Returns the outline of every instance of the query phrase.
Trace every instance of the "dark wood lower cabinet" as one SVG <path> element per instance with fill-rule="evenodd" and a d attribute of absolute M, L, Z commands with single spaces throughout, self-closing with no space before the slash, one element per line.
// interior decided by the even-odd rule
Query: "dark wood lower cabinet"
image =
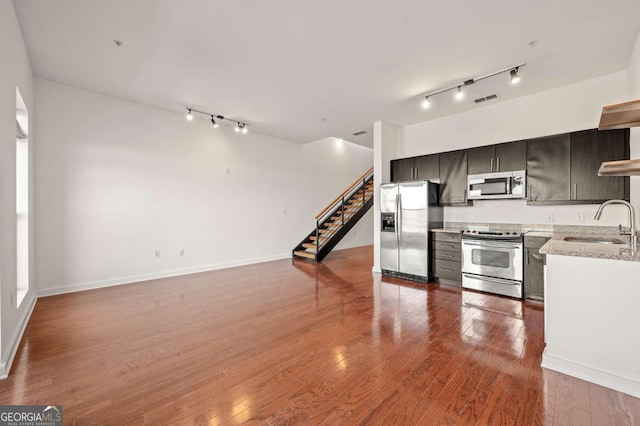
<path fill-rule="evenodd" d="M 462 282 L 461 269 L 461 233 L 437 232 L 432 232 L 432 266 L 434 279 L 439 282 L 452 285 L 461 286 Z"/>
<path fill-rule="evenodd" d="M 525 237 L 524 248 L 524 295 L 526 299 L 544 300 L 544 273 L 545 255 L 538 250 L 548 241 L 548 238 L 540 237 Z"/>

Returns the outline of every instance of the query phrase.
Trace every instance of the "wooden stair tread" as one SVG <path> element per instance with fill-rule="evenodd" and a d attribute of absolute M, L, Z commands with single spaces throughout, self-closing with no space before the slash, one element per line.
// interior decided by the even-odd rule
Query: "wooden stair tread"
<path fill-rule="evenodd" d="M 318 231 L 322 234 L 333 233 L 335 232 L 335 229 L 329 229 L 322 228 Z"/>
<path fill-rule="evenodd" d="M 315 253 L 316 248 L 317 248 L 315 243 L 303 243 L 302 246 L 307 249 L 312 250 L 313 250 L 312 253 Z M 321 244 L 320 247 L 322 246 Z"/>
<path fill-rule="evenodd" d="M 294 251 L 294 255 L 311 259 L 315 259 L 315 254 L 304 251 Z"/>

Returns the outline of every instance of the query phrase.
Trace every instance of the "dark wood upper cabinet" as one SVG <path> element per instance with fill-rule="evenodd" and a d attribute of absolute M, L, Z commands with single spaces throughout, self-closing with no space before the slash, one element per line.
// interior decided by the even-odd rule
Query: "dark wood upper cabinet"
<path fill-rule="evenodd" d="M 391 160 L 391 182 L 396 182 L 412 180 L 415 161 L 414 158 L 409 158 L 405 159 Z"/>
<path fill-rule="evenodd" d="M 468 175 L 474 174 L 489 173 L 525 170 L 526 166 L 526 141 L 511 142 L 468 149 Z"/>
<path fill-rule="evenodd" d="M 630 129 L 622 129 L 601 131 L 591 129 L 581 131 L 493 145 L 391 161 L 391 178 L 392 182 L 413 180 L 440 179 L 440 202 L 444 205 L 471 205 L 466 196 L 467 184 L 467 175 L 525 170 L 527 174 L 527 205 L 560 204 L 597 204 L 609 199 L 630 199 L 630 178 L 626 176 L 598 176 L 598 170 L 602 162 L 629 159 L 630 153 L 629 143 Z"/>
<path fill-rule="evenodd" d="M 571 199 L 570 197 L 571 134 L 563 134 L 527 140 L 526 148 L 527 156 L 527 198 L 528 204 L 536 204 L 555 203 Z"/>
<path fill-rule="evenodd" d="M 439 154 L 432 154 L 430 155 L 394 160 L 391 161 L 391 182 L 395 182 L 415 180 L 437 179 L 440 175 Z"/>
<path fill-rule="evenodd" d="M 588 201 L 601 202 L 608 199 L 616 198 L 629 200 L 629 179 L 621 176 L 598 176 L 598 170 L 602 162 L 629 158 L 628 129 L 599 131 L 594 129 L 571 133 L 571 201 Z"/>
<path fill-rule="evenodd" d="M 489 146 L 485 146 L 473 148 L 467 150 L 468 156 L 468 175 L 487 173 L 493 173 L 495 170 L 495 148 L 494 144 Z"/>
<path fill-rule="evenodd" d="M 526 147 L 526 141 L 523 140 L 495 145 L 495 157 L 496 171 L 501 172 L 525 170 L 527 166 Z"/>
<path fill-rule="evenodd" d="M 440 154 L 440 203 L 444 205 L 451 205 L 467 203 L 466 193 L 467 185 L 467 150 L 460 150 Z"/>
<path fill-rule="evenodd" d="M 432 179 L 436 179 L 440 177 L 440 154 L 433 154 L 417 157 L 415 159 L 415 173 L 416 179 L 421 180 Z"/>

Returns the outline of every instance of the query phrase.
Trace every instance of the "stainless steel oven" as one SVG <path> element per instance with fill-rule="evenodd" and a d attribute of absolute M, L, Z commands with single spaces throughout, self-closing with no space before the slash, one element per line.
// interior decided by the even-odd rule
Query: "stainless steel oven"
<path fill-rule="evenodd" d="M 483 291 L 519 298 L 523 298 L 523 237 L 521 233 L 503 232 L 488 232 L 467 230 L 462 235 L 462 271 L 463 287 Z"/>

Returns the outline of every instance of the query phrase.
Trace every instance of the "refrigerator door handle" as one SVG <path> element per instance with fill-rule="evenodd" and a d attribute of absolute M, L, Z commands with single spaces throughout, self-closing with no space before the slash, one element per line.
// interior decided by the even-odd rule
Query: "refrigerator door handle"
<path fill-rule="evenodd" d="M 398 199 L 399 195 L 396 194 L 395 199 L 395 213 L 394 218 L 395 224 L 394 229 L 396 240 L 396 244 L 399 245 L 398 228 Z"/>
<path fill-rule="evenodd" d="M 399 240 L 399 245 L 403 244 L 402 243 L 402 230 L 403 226 L 402 207 L 402 198 L 401 194 L 398 194 L 398 202 L 397 213 L 399 221 L 396 225 L 396 229 L 398 230 Z"/>

